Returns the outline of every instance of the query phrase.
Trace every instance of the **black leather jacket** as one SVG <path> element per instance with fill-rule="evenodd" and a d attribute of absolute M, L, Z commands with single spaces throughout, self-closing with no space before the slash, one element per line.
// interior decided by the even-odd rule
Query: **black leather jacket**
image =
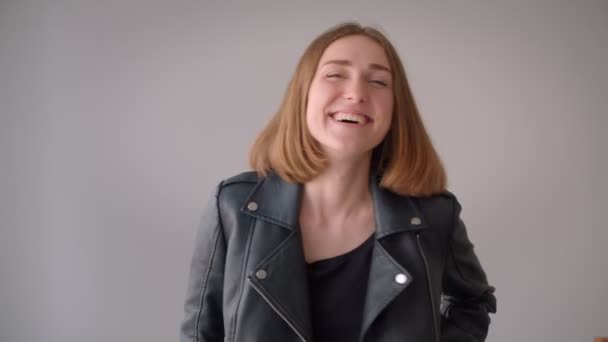
<path fill-rule="evenodd" d="M 298 226 L 301 186 L 285 182 L 277 176 L 259 178 L 253 171 L 230 178 L 220 183 L 212 200 L 205 209 L 196 238 L 185 305 L 185 314 L 180 333 L 181 341 L 287 342 L 292 341 L 312 341 L 305 261 Z M 422 198 L 400 196 L 380 187 L 372 180 L 371 185 L 376 221 L 376 237 L 371 264 L 360 341 L 386 342 L 401 341 L 483 341 L 487 334 L 490 313 L 497 311 L 493 287 L 489 285 L 459 215 L 461 206 L 451 193 Z"/>

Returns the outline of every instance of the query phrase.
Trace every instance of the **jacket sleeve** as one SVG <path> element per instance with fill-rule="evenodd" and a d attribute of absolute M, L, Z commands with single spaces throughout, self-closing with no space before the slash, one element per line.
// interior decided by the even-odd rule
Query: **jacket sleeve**
<path fill-rule="evenodd" d="M 202 342 L 223 341 L 224 337 L 222 301 L 223 303 L 223 286 L 225 255 L 225 243 L 219 210 L 218 200 L 221 183 L 217 188 L 212 199 L 207 204 L 204 209 L 196 235 L 188 282 L 184 307 L 184 318 L 181 324 L 180 337 L 180 342 Z"/>
<path fill-rule="evenodd" d="M 453 229 L 448 239 L 448 248 L 443 279 L 443 291 L 441 307 L 441 342 L 471 342 L 484 341 L 487 336 L 490 320 L 489 313 L 496 313 L 496 299 L 494 295 L 494 288 L 488 284 L 486 275 L 474 251 L 474 247 L 467 235 L 466 228 L 460 217 L 461 207 L 456 198 L 453 197 L 454 206 L 453 219 Z"/>

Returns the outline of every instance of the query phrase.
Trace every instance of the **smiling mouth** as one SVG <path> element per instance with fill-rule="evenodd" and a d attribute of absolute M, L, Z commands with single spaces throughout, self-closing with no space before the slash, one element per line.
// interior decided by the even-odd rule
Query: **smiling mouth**
<path fill-rule="evenodd" d="M 363 125 L 369 123 L 373 121 L 371 118 L 364 114 L 355 113 L 341 112 L 335 112 L 328 115 L 334 120 L 342 123 L 346 123 L 354 125 Z"/>

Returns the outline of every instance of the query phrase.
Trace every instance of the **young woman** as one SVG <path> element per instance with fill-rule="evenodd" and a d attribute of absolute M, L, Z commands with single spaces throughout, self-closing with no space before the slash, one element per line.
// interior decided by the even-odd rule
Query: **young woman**
<path fill-rule="evenodd" d="M 292 341 L 337 342 L 370 341 L 483 341 L 487 334 L 490 314 L 496 311 L 494 288 L 489 285 L 459 215 L 461 207 L 454 195 L 446 191 L 446 177 L 439 158 L 422 123 L 397 52 L 384 35 L 376 30 L 351 22 L 331 28 L 315 39 L 303 54 L 279 110 L 256 140 L 251 151 L 250 162 L 254 171 L 231 177 L 220 183 L 202 218 L 195 245 L 181 331 L 181 341 L 287 342 Z"/>

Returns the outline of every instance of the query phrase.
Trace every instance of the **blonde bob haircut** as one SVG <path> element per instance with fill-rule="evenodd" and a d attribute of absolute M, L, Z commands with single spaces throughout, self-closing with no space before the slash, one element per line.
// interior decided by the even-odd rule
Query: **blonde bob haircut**
<path fill-rule="evenodd" d="M 378 30 L 370 27 L 364 27 L 355 22 L 348 22 L 333 27 L 323 33 L 311 42 L 301 57 L 289 84 L 279 109 L 258 136 L 251 148 L 249 158 L 250 165 L 260 176 L 266 176 L 270 173 L 275 173 L 288 182 L 305 183 L 323 172 L 328 165 L 328 160 L 319 144 L 309 133 L 305 119 L 309 87 L 315 75 L 318 63 L 326 48 L 335 41 L 346 36 L 361 35 L 371 38 L 383 48 L 388 58 L 393 75 L 393 87 L 394 101 L 391 126 L 382 143 L 375 147 L 372 153 L 371 171 L 378 177 L 381 186 L 399 194 L 414 196 L 427 196 L 443 192 L 447 182 L 444 168 L 440 159 L 423 124 L 406 77 L 403 65 L 397 52 L 385 35 Z"/>

